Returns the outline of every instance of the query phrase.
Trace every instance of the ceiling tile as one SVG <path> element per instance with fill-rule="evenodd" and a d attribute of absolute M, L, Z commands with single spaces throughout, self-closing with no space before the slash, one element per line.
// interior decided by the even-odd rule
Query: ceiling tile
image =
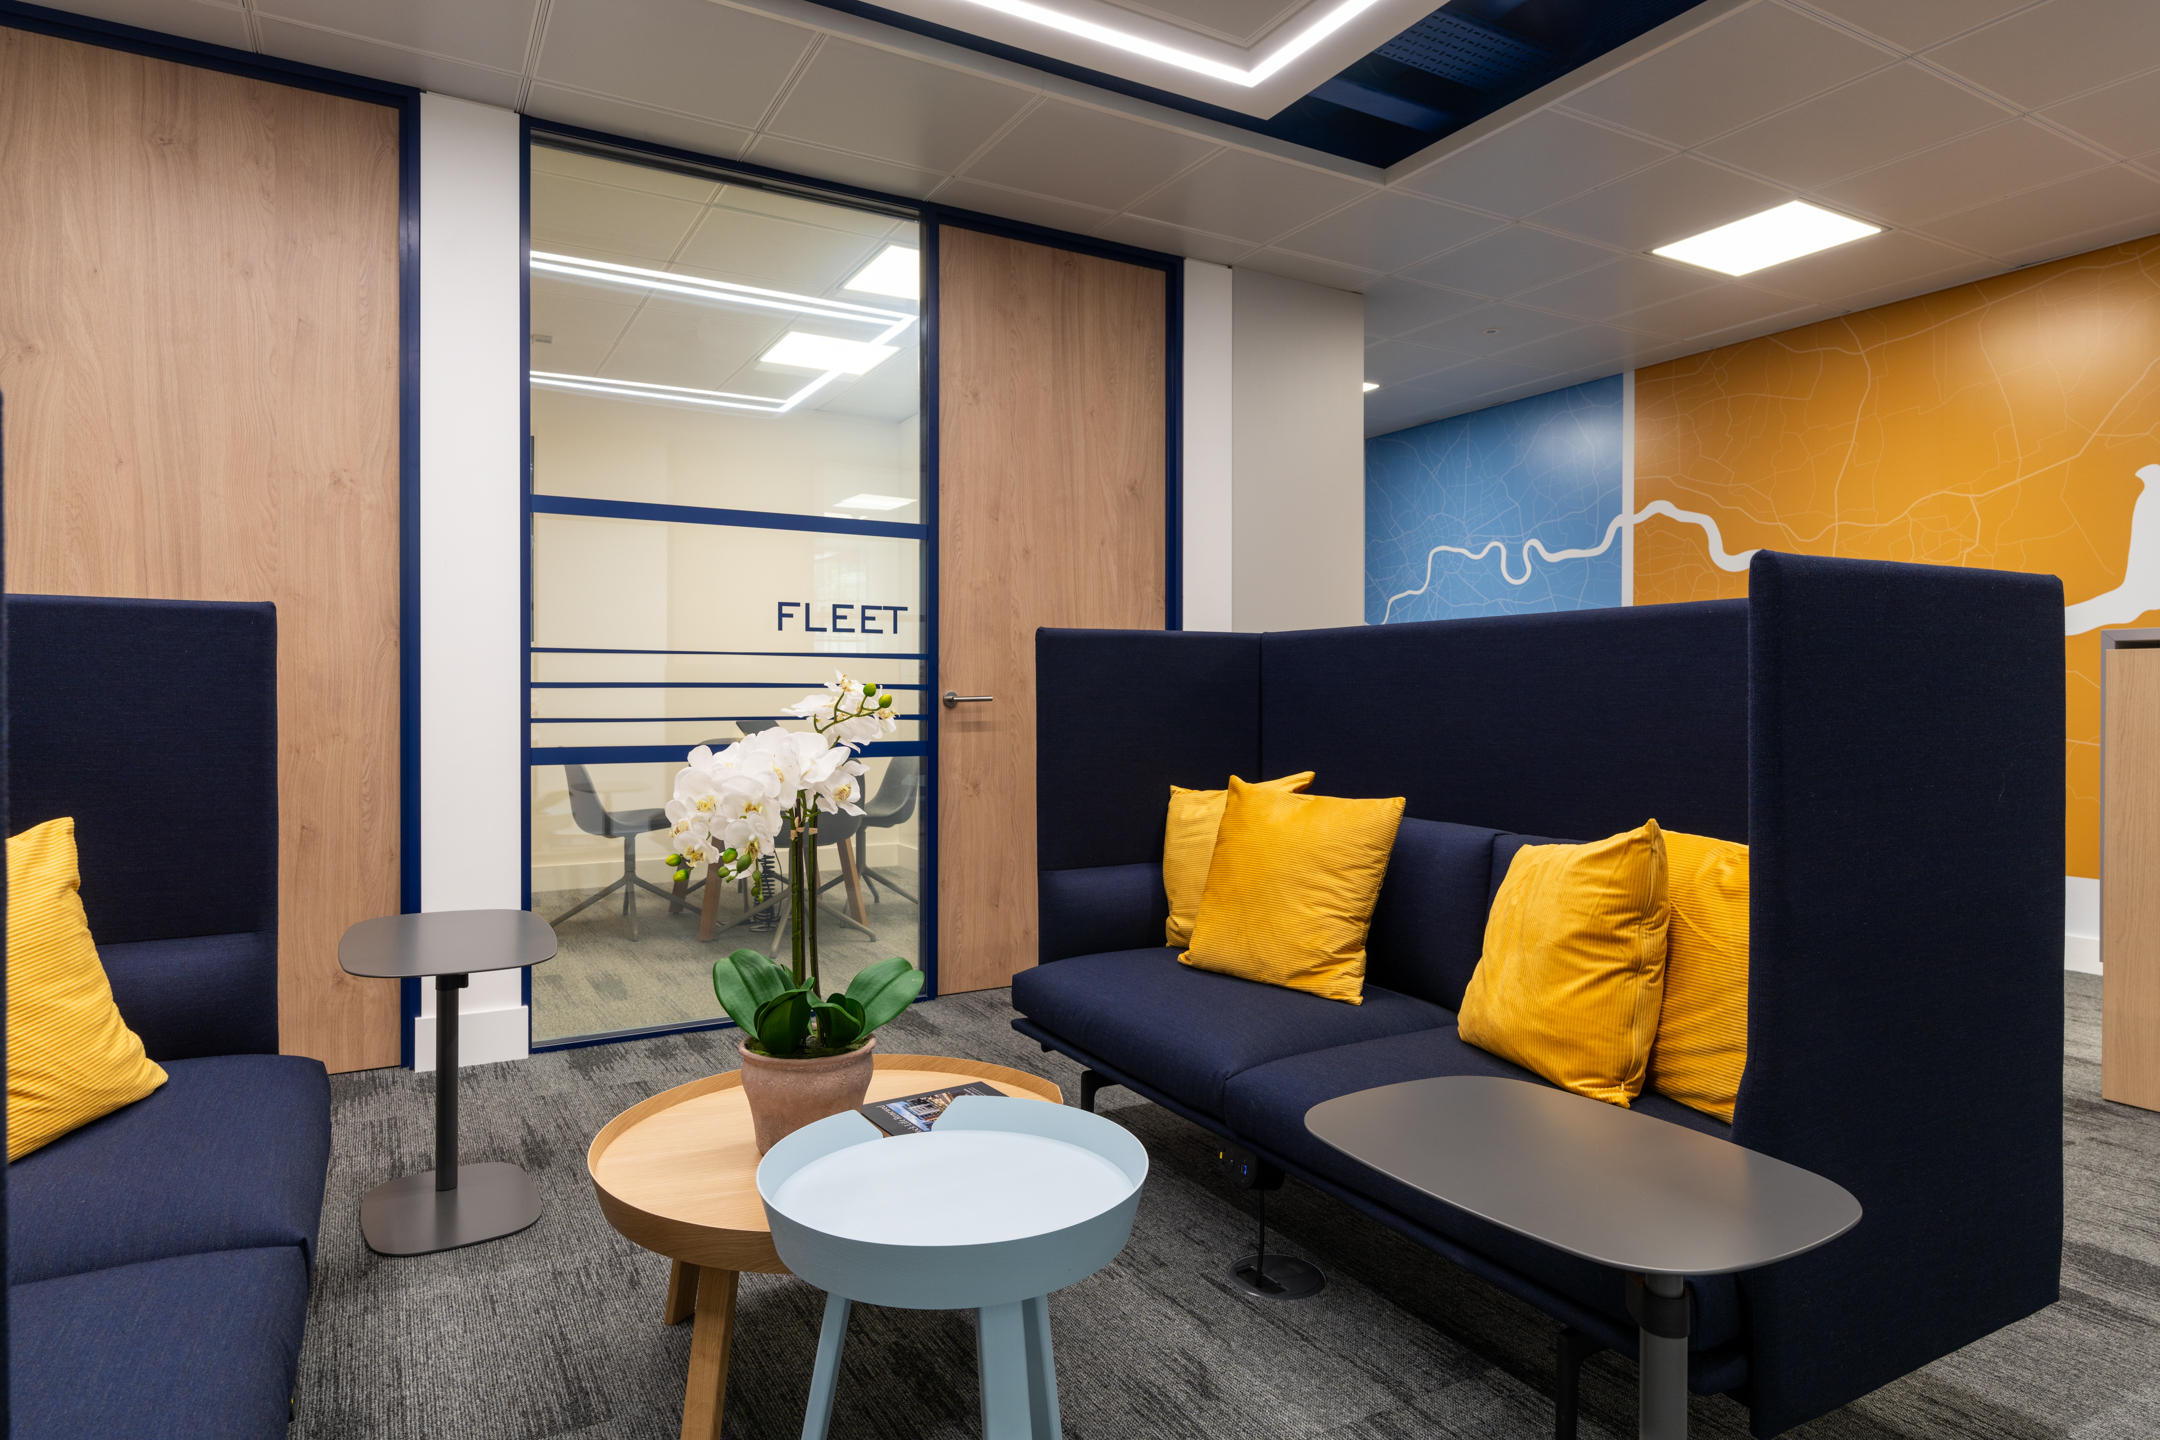
<path fill-rule="evenodd" d="M 1719 282 L 1719 277 L 1702 269 L 1647 256 L 1630 255 L 1576 276 L 1528 291 L 1514 298 L 1531 307 L 1599 321 L 1705 289 Z"/>
<path fill-rule="evenodd" d="M 2032 0 L 1808 0 L 1811 5 L 1908 50 L 1917 51 L 1987 23 L 2028 4 Z"/>
<path fill-rule="evenodd" d="M 584 127 L 629 138 L 644 140 L 723 158 L 738 158 L 753 136 L 753 131 L 536 82 L 529 91 L 523 110 L 534 119 Z"/>
<path fill-rule="evenodd" d="M 2106 159 L 2030 121 L 2018 120 L 1984 130 L 1822 188 L 1819 193 L 1825 201 L 1895 225 L 1912 225 L 2108 163 Z"/>
<path fill-rule="evenodd" d="M 530 155 L 530 168 L 535 175 L 561 176 L 690 202 L 701 205 L 713 199 L 720 187 L 716 181 L 643 165 L 549 147 L 544 142 L 534 145 Z"/>
<path fill-rule="evenodd" d="M 1826 22 L 1777 4 L 1759 4 L 1733 13 L 1672 46 L 1568 96 L 1565 106 L 1677 145 L 1692 146 L 1890 62 L 1890 53 Z"/>
<path fill-rule="evenodd" d="M 2087 232 L 2067 235 L 2056 234 L 2019 248 L 2004 251 L 1998 258 L 1997 270 L 2014 269 L 2050 261 L 2075 257 L 2105 248 L 2143 240 L 2160 233 L 2160 215 L 2149 213 L 2118 221 Z"/>
<path fill-rule="evenodd" d="M 840 284 L 884 248 L 884 241 L 858 232 L 721 205 L 711 207 L 676 259 L 678 267 L 704 276 L 794 293 L 821 296 L 834 292 Z M 864 302 L 876 304 L 875 297 L 857 296 Z"/>
<path fill-rule="evenodd" d="M 2160 65 L 2160 6 L 2149 0 L 2050 0 L 1926 52 L 1926 59 L 2029 108 L 2037 108 Z"/>
<path fill-rule="evenodd" d="M 2152 78 L 2142 77 L 2118 83 L 2041 111 L 2042 118 L 2062 126 L 2125 157 L 2141 156 L 2160 148 L 2160 101 L 2156 101 Z"/>
<path fill-rule="evenodd" d="M 1411 332 L 1401 337 L 1412 343 L 1445 349 L 1466 356 L 1481 358 L 1578 327 L 1575 320 L 1504 303 L 1489 303 L 1469 312 Z"/>
<path fill-rule="evenodd" d="M 641 257 L 635 263 L 654 266 L 671 260 L 704 214 L 701 204 L 536 169 L 531 178 L 533 224 L 531 244 L 538 251 L 583 255 L 597 251 Z"/>
<path fill-rule="evenodd" d="M 1502 297 L 1596 266 L 1613 259 L 1611 250 L 1517 224 L 1453 250 L 1405 273 L 1407 278 L 1473 293 Z"/>
<path fill-rule="evenodd" d="M 1665 147 L 1554 111 L 1541 111 L 1400 181 L 1398 187 L 1502 215 L 1520 217 L 1644 167 L 1672 153 Z"/>
<path fill-rule="evenodd" d="M 1134 213 L 1177 225 L 1264 243 L 1375 188 L 1371 185 L 1241 150 L 1226 150 L 1133 206 Z"/>
<path fill-rule="evenodd" d="M 2144 233 L 2160 226 L 2160 183 L 2122 166 L 2091 172 L 1929 223 L 1926 232 L 1998 258 L 2024 258 L 2033 251 L 2048 257 L 2075 252 L 2063 239 L 2106 227 L 2127 227 L 2134 233 Z"/>
<path fill-rule="evenodd" d="M 65 8 L 72 13 L 243 50 L 254 48 L 247 30 L 245 13 L 238 5 L 195 3 L 191 0 L 67 0 Z"/>
<path fill-rule="evenodd" d="M 977 182 L 969 177 L 950 181 L 933 194 L 937 203 L 1006 219 L 1070 232 L 1087 233 L 1112 215 L 1110 211 Z"/>
<path fill-rule="evenodd" d="M 1384 341 L 1366 348 L 1364 362 L 1363 379 L 1387 387 L 1429 376 L 1465 363 L 1465 357 L 1451 352 L 1397 341 Z"/>
<path fill-rule="evenodd" d="M 1488 303 L 1486 298 L 1432 287 L 1405 280 L 1391 278 L 1374 282 L 1365 288 L 1365 328 L 1368 335 L 1383 336 L 1402 334 L 1478 309 Z"/>
<path fill-rule="evenodd" d="M 1281 238 L 1282 247 L 1382 272 L 1392 271 L 1496 228 L 1503 222 L 1463 209 L 1387 190 L 1364 198 L 1324 219 Z"/>
<path fill-rule="evenodd" d="M 1539 225 L 1570 231 L 1629 251 L 1646 251 L 1779 204 L 1791 197 L 1788 192 L 1682 154 L 1540 213 L 1535 218 Z"/>
<path fill-rule="evenodd" d="M 2001 263 L 1991 260 L 1973 260 L 1962 266 L 1935 274 L 1916 277 L 1869 291 L 1843 297 L 1837 302 L 1841 309 L 1858 312 L 1920 296 L 1930 295 L 2000 273 L 2006 268 Z"/>
<path fill-rule="evenodd" d="M 282 18 L 494 69 L 523 73 L 539 0 L 459 0 L 453 5 L 434 0 L 374 0 L 358 5 L 348 0 L 257 0 L 255 10 L 264 19 Z"/>
<path fill-rule="evenodd" d="M 807 177 L 916 199 L 925 198 L 947 178 L 939 173 L 826 147 L 801 143 L 767 134 L 756 138 L 742 157 L 754 162 Z"/>
<path fill-rule="evenodd" d="M 306 26 L 279 21 L 266 16 L 259 19 L 263 54 L 411 86 L 501 108 L 515 108 L 522 85 L 521 74 L 485 68 L 442 57 L 422 54 Z"/>
<path fill-rule="evenodd" d="M 1644 308 L 1621 317 L 1624 326 L 1652 334 L 1684 339 L 1721 332 L 1741 325 L 1754 324 L 1806 307 L 1796 307 L 1792 297 L 1756 290 L 1733 281 L 1725 281 L 1711 289 Z"/>
<path fill-rule="evenodd" d="M 1250 253 L 1254 247 L 1244 241 L 1190 230 L 1129 214 L 1118 217 L 1099 227 L 1094 233 L 1101 238 L 1216 264 L 1229 264 Z"/>
<path fill-rule="evenodd" d="M 1194 137 L 1061 101 L 1052 99 L 1031 112 L 966 171 L 969 178 L 1117 211 L 1219 148 Z"/>
<path fill-rule="evenodd" d="M 825 42 L 766 129 L 775 134 L 928 170 L 951 172 L 958 169 L 1034 98 L 1034 92 L 832 37 Z"/>
<path fill-rule="evenodd" d="M 1476 399 L 1480 408 L 1491 408 L 1518 400 L 1532 398 L 1566 387 L 1559 376 L 1543 375 L 1533 380 L 1511 384 L 1479 394 Z"/>
<path fill-rule="evenodd" d="M 1248 254 L 1238 262 L 1238 267 L 1339 290 L 1361 292 L 1366 285 L 1380 277 L 1378 272 L 1277 248 L 1265 248 Z"/>
<path fill-rule="evenodd" d="M 1909 62 L 1879 71 L 1712 142 L 1701 152 L 1782 184 L 1806 189 L 2010 118 L 2006 109 Z"/>
<path fill-rule="evenodd" d="M 1662 343 L 1664 339 L 1614 327 L 1593 325 L 1562 332 L 1501 353 L 1501 359 L 1553 373 L 1594 370 L 1606 375 L 1631 367 L 1639 357 Z"/>
<path fill-rule="evenodd" d="M 1836 303 L 1845 308 L 1856 308 L 1852 298 L 1892 285 L 1974 265 L 1977 257 L 1913 232 L 1892 230 L 1754 272 L 1746 278 L 1751 285 L 1821 303 Z"/>
<path fill-rule="evenodd" d="M 757 127 L 783 84 L 816 36 L 814 31 L 703 0 L 551 0 L 535 79 L 741 127 Z"/>

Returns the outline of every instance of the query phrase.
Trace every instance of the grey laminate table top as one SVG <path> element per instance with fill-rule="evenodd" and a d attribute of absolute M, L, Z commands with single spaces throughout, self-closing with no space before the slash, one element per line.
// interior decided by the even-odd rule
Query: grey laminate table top
<path fill-rule="evenodd" d="M 1306 1127 L 1318 1138 L 1376 1170 L 1478 1217 L 1566 1252 L 1636 1274 L 1699 1276 L 1750 1270 L 1808 1251 L 1841 1235 L 1861 1219 L 1860 1203 L 1842 1187 L 1814 1173 L 1708 1135 L 1580 1095 L 1532 1083 L 1495 1077 L 1449 1076 L 1404 1082 L 1346 1095 L 1311 1108 Z"/>
<path fill-rule="evenodd" d="M 339 943 L 339 963 L 347 973 L 370 978 L 410 978 L 517 968 L 543 962 L 557 955 L 556 935 L 546 921 L 527 911 L 507 909 L 432 912 L 381 917 L 358 922 L 347 930 Z"/>

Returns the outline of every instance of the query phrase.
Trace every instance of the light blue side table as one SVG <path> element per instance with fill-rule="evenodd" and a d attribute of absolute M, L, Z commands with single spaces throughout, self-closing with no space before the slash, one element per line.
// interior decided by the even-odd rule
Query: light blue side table
<path fill-rule="evenodd" d="M 756 1173 L 777 1253 L 794 1274 L 829 1292 L 802 1434 L 805 1440 L 826 1440 L 850 1308 L 855 1301 L 897 1308 L 975 1310 L 984 1440 L 1056 1440 L 1061 1435 L 1047 1295 L 1094 1273 L 1115 1258 L 1127 1242 L 1148 1163 L 1143 1145 L 1123 1128 L 1091 1113 L 1032 1100 L 967 1096 L 954 1101 L 929 1133 L 889 1138 L 853 1110 L 804 1127 L 772 1147 Z"/>

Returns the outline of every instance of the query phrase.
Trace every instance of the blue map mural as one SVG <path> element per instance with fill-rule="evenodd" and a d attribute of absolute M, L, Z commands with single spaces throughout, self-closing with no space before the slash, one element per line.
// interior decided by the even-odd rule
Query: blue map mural
<path fill-rule="evenodd" d="M 1373 624 L 1619 605 L 1621 599 L 1623 378 L 1617 376 L 1373 438 L 1366 442 L 1366 620 Z"/>

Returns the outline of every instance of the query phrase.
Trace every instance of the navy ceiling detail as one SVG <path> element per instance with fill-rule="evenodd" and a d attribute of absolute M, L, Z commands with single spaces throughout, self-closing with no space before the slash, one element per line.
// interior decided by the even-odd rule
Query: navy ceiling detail
<path fill-rule="evenodd" d="M 1363 163 L 1385 168 L 1690 9 L 1701 0 L 1454 0 L 1267 120 L 1262 120 L 855 0 L 819 0 L 832 8 L 1089 84 Z"/>

